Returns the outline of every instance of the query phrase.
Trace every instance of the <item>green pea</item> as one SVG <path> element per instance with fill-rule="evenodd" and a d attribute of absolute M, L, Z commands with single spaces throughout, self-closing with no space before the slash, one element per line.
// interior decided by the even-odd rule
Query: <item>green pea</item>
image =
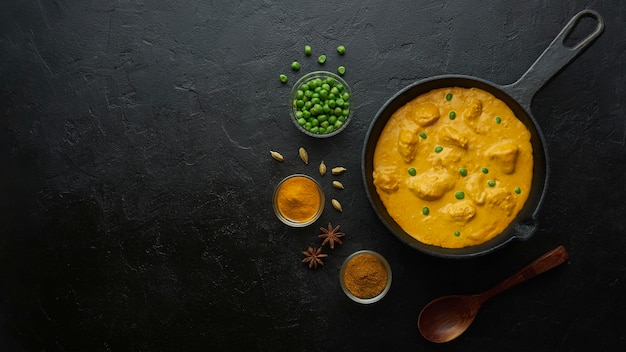
<path fill-rule="evenodd" d="M 292 70 L 296 71 L 300 70 L 300 63 L 296 61 L 294 61 L 291 65 Z"/>
<path fill-rule="evenodd" d="M 304 126 L 306 123 L 306 119 L 302 118 L 299 118 L 297 121 L 298 125 L 300 126 Z"/>
<path fill-rule="evenodd" d="M 460 168 L 459 170 L 459 174 L 464 177 L 467 176 L 467 169 L 463 168 Z"/>
<path fill-rule="evenodd" d="M 487 183 L 489 187 L 494 187 L 496 184 L 497 183 L 493 180 L 488 180 Z"/>
<path fill-rule="evenodd" d="M 308 131 L 314 134 L 318 134 L 319 132 L 319 127 L 315 126 L 313 127 Z"/>
<path fill-rule="evenodd" d="M 318 63 L 320 64 L 324 64 L 326 61 L 326 55 L 320 55 L 318 58 Z"/>
<path fill-rule="evenodd" d="M 334 125 L 335 130 L 336 129 L 340 129 L 342 127 L 343 123 L 342 121 L 338 120 L 337 120 Z"/>
<path fill-rule="evenodd" d="M 349 109 L 343 109 L 342 114 L 343 116 L 347 117 L 349 114 Z"/>
<path fill-rule="evenodd" d="M 343 108 L 342 110 L 341 107 L 336 107 L 334 110 L 334 114 L 337 116 L 341 116 L 343 112 Z"/>
<path fill-rule="evenodd" d="M 482 169 L 481 167 L 481 172 L 484 174 L 488 174 L 489 172 L 488 168 L 484 167 Z"/>
<path fill-rule="evenodd" d="M 455 231 L 454 234 L 455 237 L 458 237 L 462 234 L 458 231 Z"/>
<path fill-rule="evenodd" d="M 465 195 L 463 191 L 459 191 L 455 193 L 455 198 L 460 199 L 458 200 L 464 199 Z"/>
<path fill-rule="evenodd" d="M 328 118 L 328 122 L 332 125 L 334 125 L 337 121 L 337 117 L 333 115 L 332 115 Z"/>
<path fill-rule="evenodd" d="M 436 146 L 434 150 L 436 153 L 441 153 L 439 152 L 443 151 L 443 147 L 441 146 Z"/>
<path fill-rule="evenodd" d="M 428 215 L 430 211 L 428 207 L 427 208 L 426 206 L 422 208 L 422 214 L 424 215 Z"/>
<path fill-rule="evenodd" d="M 337 51 L 340 55 L 344 55 L 346 50 L 344 46 L 342 45 L 341 45 L 337 47 Z"/>
<path fill-rule="evenodd" d="M 325 129 L 329 127 L 329 122 L 326 120 L 320 123 L 320 127 L 325 128 Z"/>
<path fill-rule="evenodd" d="M 502 121 L 500 116 L 496 116 L 495 118 L 495 122 L 498 124 L 500 124 Z"/>
<path fill-rule="evenodd" d="M 324 127 L 319 127 L 318 132 L 318 134 L 322 134 L 326 133 L 326 128 Z"/>
<path fill-rule="evenodd" d="M 520 187 L 516 187 L 514 190 L 515 193 L 517 194 L 521 194 L 521 190 Z"/>
<path fill-rule="evenodd" d="M 452 93 L 447 93 L 445 97 L 446 100 L 449 101 L 452 99 L 453 95 Z"/>
<path fill-rule="evenodd" d="M 330 133 L 334 131 L 334 126 L 332 125 L 328 125 L 330 126 L 326 127 L 326 133 Z"/>
<path fill-rule="evenodd" d="M 427 139 L 427 134 L 424 132 L 420 132 L 419 135 L 422 139 Z"/>
<path fill-rule="evenodd" d="M 339 94 L 340 93 L 339 89 L 335 86 L 336 87 L 332 87 L 330 91 L 330 94 L 335 95 L 335 96 Z"/>
<path fill-rule="evenodd" d="M 408 174 L 411 176 L 415 176 L 416 174 L 416 169 L 412 167 L 408 169 Z"/>
<path fill-rule="evenodd" d="M 282 74 L 280 74 L 279 78 L 282 83 L 287 83 L 288 81 L 288 77 L 286 75 Z"/>
<path fill-rule="evenodd" d="M 305 45 L 304 48 L 304 52 L 306 56 L 310 56 L 312 52 L 312 47 L 309 45 Z"/>
<path fill-rule="evenodd" d="M 449 114 L 449 118 L 450 120 L 454 120 L 456 117 L 456 113 L 455 111 L 451 111 Z"/>
<path fill-rule="evenodd" d="M 346 70 L 347 69 L 343 66 L 339 66 L 337 69 L 338 74 L 342 75 L 343 76 L 345 74 Z"/>

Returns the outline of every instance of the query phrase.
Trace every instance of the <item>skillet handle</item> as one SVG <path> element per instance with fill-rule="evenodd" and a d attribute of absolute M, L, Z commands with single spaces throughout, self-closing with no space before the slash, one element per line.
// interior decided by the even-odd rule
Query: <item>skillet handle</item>
<path fill-rule="evenodd" d="M 550 79 L 592 43 L 604 30 L 604 20 L 596 11 L 587 9 L 576 14 L 566 25 L 547 48 L 528 70 L 515 83 L 501 87 L 521 104 L 529 111 L 532 99 L 537 91 Z M 570 47 L 564 45 L 564 41 L 568 37 L 579 22 L 585 17 L 589 17 L 597 21 L 595 30 L 575 45 Z"/>

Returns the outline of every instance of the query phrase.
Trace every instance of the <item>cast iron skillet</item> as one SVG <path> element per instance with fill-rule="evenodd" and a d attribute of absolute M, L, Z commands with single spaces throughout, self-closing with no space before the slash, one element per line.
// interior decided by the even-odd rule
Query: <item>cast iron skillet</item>
<path fill-rule="evenodd" d="M 435 256 L 451 258 L 467 258 L 490 253 L 514 239 L 526 240 L 537 231 L 537 215 L 546 191 L 549 173 L 548 161 L 543 134 L 531 113 L 531 101 L 537 91 L 549 80 L 584 50 L 604 31 L 604 21 L 596 11 L 584 10 L 574 16 L 529 69 L 514 83 L 502 86 L 476 77 L 461 75 L 445 75 L 428 78 L 418 81 L 404 88 L 385 103 L 374 118 L 367 133 L 363 149 L 361 169 L 367 195 L 376 213 L 389 230 L 403 242 L 416 249 Z M 529 197 L 520 213 L 502 233 L 482 244 L 458 249 L 449 249 L 425 244 L 418 241 L 405 232 L 390 216 L 377 193 L 373 181 L 373 156 L 377 141 L 388 120 L 395 111 L 416 97 L 434 89 L 454 86 L 468 88 L 475 87 L 489 92 L 508 105 L 519 120 L 523 122 L 530 131 L 534 162 L 532 184 Z M 576 26 L 586 16 L 597 22 L 596 29 L 573 47 L 565 46 L 565 40 L 573 31 Z"/>

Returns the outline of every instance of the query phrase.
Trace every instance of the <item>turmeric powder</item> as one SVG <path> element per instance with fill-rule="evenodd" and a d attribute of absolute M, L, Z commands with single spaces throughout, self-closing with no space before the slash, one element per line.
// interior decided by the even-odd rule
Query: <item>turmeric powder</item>
<path fill-rule="evenodd" d="M 372 254 L 366 253 L 362 253 L 351 259 L 346 265 L 343 277 L 345 287 L 355 296 L 359 298 L 366 299 L 375 297 L 382 293 L 387 285 L 388 279 L 388 274 L 386 266 L 379 258 Z"/>
<path fill-rule="evenodd" d="M 316 182 L 308 177 L 303 175 L 296 175 L 286 179 L 282 184 L 277 191 L 276 202 L 280 214 L 290 221 L 301 223 L 310 221 L 318 212 L 322 201 L 320 191 Z"/>

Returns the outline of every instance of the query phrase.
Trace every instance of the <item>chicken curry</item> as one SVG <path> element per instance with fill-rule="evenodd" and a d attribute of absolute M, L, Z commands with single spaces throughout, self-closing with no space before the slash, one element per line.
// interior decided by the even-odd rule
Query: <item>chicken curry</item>
<path fill-rule="evenodd" d="M 505 103 L 482 89 L 451 87 L 433 90 L 412 100 L 396 111 L 390 118 L 377 141 L 373 162 L 373 177 L 376 190 L 391 217 L 409 234 L 422 243 L 448 248 L 461 248 L 486 242 L 502 232 L 522 209 L 530 191 L 533 174 L 533 157 L 530 132 Z"/>

